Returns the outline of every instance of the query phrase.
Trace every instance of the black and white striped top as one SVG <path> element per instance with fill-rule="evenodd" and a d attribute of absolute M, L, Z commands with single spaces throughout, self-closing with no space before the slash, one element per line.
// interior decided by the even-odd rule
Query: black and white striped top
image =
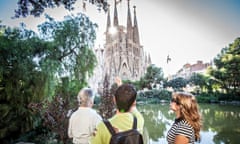
<path fill-rule="evenodd" d="M 186 136 L 189 140 L 189 144 L 194 144 L 195 139 L 194 130 L 192 126 L 185 120 L 181 119 L 175 119 L 175 121 L 172 126 L 168 132 L 167 137 L 168 144 L 174 144 L 175 139 L 176 135 L 181 135 Z"/>

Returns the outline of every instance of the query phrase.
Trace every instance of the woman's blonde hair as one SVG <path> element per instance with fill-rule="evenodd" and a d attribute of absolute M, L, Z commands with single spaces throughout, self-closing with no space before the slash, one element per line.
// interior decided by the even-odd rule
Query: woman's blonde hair
<path fill-rule="evenodd" d="M 199 107 L 196 98 L 192 94 L 183 92 L 175 92 L 177 93 L 173 93 L 172 97 L 176 100 L 177 103 L 180 107 L 180 114 L 181 118 L 185 119 L 189 124 L 193 127 L 195 135 L 195 140 L 198 141 L 200 140 L 200 130 L 202 126 L 202 121 L 201 116 L 199 111 Z"/>

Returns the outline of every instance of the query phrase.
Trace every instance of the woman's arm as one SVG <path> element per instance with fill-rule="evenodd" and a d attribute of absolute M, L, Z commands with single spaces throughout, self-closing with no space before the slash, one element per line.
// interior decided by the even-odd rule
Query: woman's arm
<path fill-rule="evenodd" d="M 181 135 L 176 135 L 174 144 L 188 144 L 189 143 L 189 139 L 185 136 Z"/>

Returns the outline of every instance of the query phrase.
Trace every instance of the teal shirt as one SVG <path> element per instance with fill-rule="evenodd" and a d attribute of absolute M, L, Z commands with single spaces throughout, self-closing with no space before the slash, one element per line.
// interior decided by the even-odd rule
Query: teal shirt
<path fill-rule="evenodd" d="M 125 113 L 121 113 L 117 114 L 111 118 L 109 120 L 111 124 L 113 127 L 118 129 L 119 131 L 120 132 L 132 129 L 133 123 L 133 115 L 135 115 L 137 119 L 137 127 L 139 131 L 140 132 L 142 133 L 143 132 L 143 128 L 144 120 L 141 114 L 136 109 L 131 113 L 129 112 Z M 97 127 L 97 130 L 96 135 L 91 138 L 91 144 L 108 144 L 110 141 L 111 135 L 109 131 L 103 122 L 100 122 Z"/>

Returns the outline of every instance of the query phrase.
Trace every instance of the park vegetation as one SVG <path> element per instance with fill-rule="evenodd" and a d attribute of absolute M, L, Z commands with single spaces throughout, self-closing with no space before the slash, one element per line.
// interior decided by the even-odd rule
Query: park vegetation
<path fill-rule="evenodd" d="M 91 76 L 96 65 L 97 61 L 92 49 L 96 37 L 95 30 L 97 25 L 91 22 L 88 17 L 82 14 L 74 16 L 68 16 L 62 21 L 57 21 L 46 15 L 47 21 L 39 25 L 39 35 L 30 30 L 27 30 L 23 24 L 18 28 L 10 28 L 1 24 L 0 37 L 0 57 L 1 61 L 0 70 L 0 109 L 1 113 L 0 124 L 0 139 L 6 139 L 11 140 L 16 138 L 20 135 L 35 129 L 41 129 L 43 125 L 47 130 L 51 130 L 58 136 L 57 140 L 65 143 L 67 139 L 66 130 L 62 132 L 67 126 L 67 121 L 66 117 L 69 109 L 77 107 L 75 97 L 80 88 L 87 86 L 87 77 Z M 41 138 L 39 138 L 40 141 L 36 143 L 41 143 Z M 3 144 L 5 141 L 1 141 Z"/>
<path fill-rule="evenodd" d="M 94 67 L 98 64 L 96 58 L 92 50 L 96 36 L 95 30 L 98 26 L 91 22 L 88 17 L 82 14 L 78 14 L 65 17 L 64 21 L 57 21 L 46 14 L 46 22 L 39 25 L 39 34 L 27 29 L 23 23 L 17 28 L 12 28 L 0 24 L 0 114 L 0 143 L 14 143 L 20 141 L 29 141 L 37 143 L 70 143 L 66 133 L 70 108 L 74 111 L 77 106 L 76 97 L 77 93 L 82 87 L 87 86 L 87 78 L 93 74 Z M 199 101 L 206 102 L 212 102 L 240 100 L 240 38 L 236 38 L 228 47 L 223 48 L 220 52 L 214 59 L 214 65 L 208 68 L 208 72 L 206 75 L 200 74 L 193 74 L 188 80 L 180 77 L 175 79 L 166 79 L 161 68 L 151 65 L 147 68 L 146 74 L 138 81 L 122 81 L 125 83 L 132 83 L 138 89 L 138 101 L 154 103 L 165 101 L 169 101 L 172 91 L 183 91 L 186 86 L 190 86 L 195 88 L 190 92 L 196 95 Z M 71 10 L 76 0 L 58 1 L 60 0 L 39 1 L 40 3 L 34 3 L 34 1 L 20 0 L 16 12 L 16 17 L 32 15 L 37 16 L 41 15 L 46 8 L 53 8 L 63 5 L 67 9 Z M 100 101 L 100 112 L 106 119 L 113 115 L 114 111 L 107 111 L 115 109 L 110 99 L 116 86 L 110 86 L 108 82 L 108 75 L 105 76 L 103 95 Z M 95 0 L 89 3 L 99 5 L 104 10 L 106 10 L 107 2 Z"/>

